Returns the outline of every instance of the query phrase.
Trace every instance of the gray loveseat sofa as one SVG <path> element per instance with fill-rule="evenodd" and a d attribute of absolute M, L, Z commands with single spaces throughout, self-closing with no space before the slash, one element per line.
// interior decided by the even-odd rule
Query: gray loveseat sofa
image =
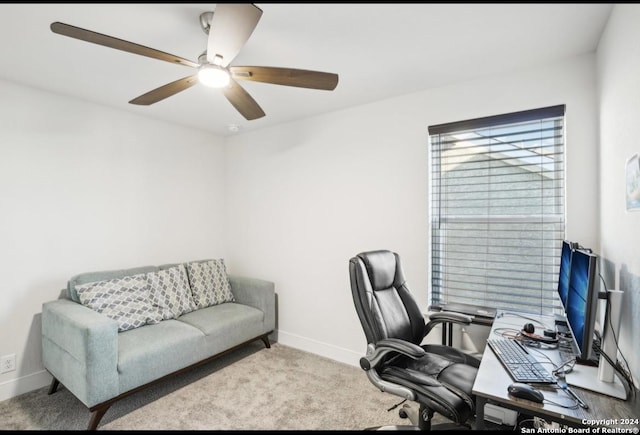
<path fill-rule="evenodd" d="M 61 383 L 93 412 L 87 429 L 96 429 L 102 417 L 114 402 L 168 377 L 201 364 L 259 338 L 269 348 L 269 336 L 275 329 L 275 298 L 274 283 L 261 279 L 227 275 L 222 260 L 201 260 L 196 262 L 78 274 L 70 279 L 60 298 L 43 304 L 42 317 L 43 364 L 53 378 L 48 394 L 53 394 Z M 224 290 L 207 288 L 202 268 L 216 262 L 222 268 L 208 275 L 222 285 Z"/>

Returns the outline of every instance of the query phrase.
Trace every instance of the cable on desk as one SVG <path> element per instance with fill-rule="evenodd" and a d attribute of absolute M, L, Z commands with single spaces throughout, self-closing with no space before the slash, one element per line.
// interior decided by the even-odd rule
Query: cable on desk
<path fill-rule="evenodd" d="M 567 409 L 577 409 L 579 406 L 578 401 L 572 397 L 570 397 L 567 392 L 567 398 L 568 398 L 574 402 L 574 404 L 570 406 L 559 403 L 546 399 L 544 399 L 544 402 L 547 402 L 553 405 Z"/>
<path fill-rule="evenodd" d="M 513 339 L 516 339 L 519 333 L 519 330 L 513 328 L 509 328 L 506 327 L 502 328 L 494 328 L 493 333 L 501 337 Z"/>
<path fill-rule="evenodd" d="M 505 315 L 510 315 L 520 317 L 530 321 L 539 325 L 546 329 L 552 329 L 540 321 L 536 319 L 528 317 L 516 312 L 500 312 L 502 313 L 498 314 L 498 318 L 499 318 Z"/>
<path fill-rule="evenodd" d="M 545 358 L 554 368 L 551 373 L 554 376 L 563 375 L 571 372 L 573 369 L 577 361 L 575 357 L 572 357 L 564 361 L 561 361 L 559 365 L 554 362 L 550 357 L 536 348 L 538 346 L 528 346 L 528 349 L 535 351 L 539 355 Z M 540 363 L 546 363 L 545 361 Z M 555 349 L 555 347 L 551 349 Z"/>
<path fill-rule="evenodd" d="M 617 351 L 620 355 L 622 359 L 622 362 L 618 359 L 614 362 L 600 347 L 602 340 L 597 344 L 597 350 L 600 351 L 600 355 L 604 357 L 609 364 L 614 368 L 626 384 L 626 390 L 631 393 L 634 398 L 636 397 L 637 391 L 633 377 L 627 361 L 619 348 L 618 339 L 614 332 L 611 322 L 611 318 L 610 305 L 607 300 L 606 306 L 607 308 L 606 317 L 609 323 L 609 329 L 613 335 L 613 336 Z M 608 290 L 602 274 L 599 275 L 605 290 L 605 292 L 608 296 Z"/>
<path fill-rule="evenodd" d="M 539 346 L 530 346 L 525 343 L 522 344 L 526 345 L 528 350 L 530 350 L 534 351 L 539 355 L 543 357 L 547 360 L 546 362 L 542 361 L 538 361 L 541 363 L 545 363 L 547 362 L 553 365 L 555 370 L 557 367 L 556 363 L 552 360 L 549 356 L 542 352 L 537 347 Z M 554 348 L 549 348 L 552 349 Z"/>
<path fill-rule="evenodd" d="M 579 401 L 568 392 L 567 389 L 564 389 L 558 386 L 557 386 L 553 388 L 555 388 L 564 391 L 567 396 L 567 398 L 571 400 L 574 404 L 570 406 L 552 401 L 545 398 L 544 401 L 554 405 L 557 406 L 568 409 L 577 409 L 579 406 Z"/>
<path fill-rule="evenodd" d="M 573 369 L 576 363 L 576 358 L 571 358 L 562 363 L 554 369 L 552 373 L 554 376 L 561 375 L 565 375 L 571 372 Z"/>
<path fill-rule="evenodd" d="M 559 345 L 559 340 L 554 343 L 546 343 L 539 341 L 533 339 L 524 335 L 519 331 L 516 338 L 529 348 L 547 349 L 550 350 L 554 349 L 558 349 Z"/>

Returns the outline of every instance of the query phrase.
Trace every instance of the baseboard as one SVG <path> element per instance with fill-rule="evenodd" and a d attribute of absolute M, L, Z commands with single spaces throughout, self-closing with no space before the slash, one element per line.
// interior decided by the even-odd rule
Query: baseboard
<path fill-rule="evenodd" d="M 31 374 L 0 383 L 0 402 L 40 388 L 47 386 L 51 383 L 52 377 L 45 369 Z"/>
<path fill-rule="evenodd" d="M 365 350 L 361 353 L 355 352 L 351 350 L 340 347 L 297 335 L 289 333 L 280 329 L 278 332 L 278 342 L 284 345 L 288 346 L 331 359 L 351 365 L 359 367 L 359 360 L 364 354 Z"/>

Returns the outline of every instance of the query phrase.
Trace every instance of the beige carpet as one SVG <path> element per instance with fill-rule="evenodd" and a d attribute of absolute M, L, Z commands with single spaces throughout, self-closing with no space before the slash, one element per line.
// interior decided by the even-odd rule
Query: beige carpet
<path fill-rule="evenodd" d="M 358 430 L 368 427 L 382 425 L 409 424 L 408 420 L 399 418 L 398 409 L 386 411 L 402 399 L 391 394 L 381 392 L 371 384 L 362 369 L 275 343 L 271 349 L 265 349 L 261 342 L 256 342 L 231 354 L 222 357 L 192 371 L 130 396 L 116 403 L 107 412 L 97 428 L 105 430 Z M 85 430 L 91 414 L 82 403 L 61 386 L 55 394 L 47 395 L 48 386 L 0 403 L 0 430 Z"/>

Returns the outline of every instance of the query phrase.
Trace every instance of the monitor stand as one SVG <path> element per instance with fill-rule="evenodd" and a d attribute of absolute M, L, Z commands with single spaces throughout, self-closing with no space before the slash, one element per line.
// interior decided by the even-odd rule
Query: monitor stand
<path fill-rule="evenodd" d="M 576 364 L 571 372 L 566 374 L 566 382 L 570 385 L 593 391 L 620 399 L 625 400 L 627 399 L 626 390 L 616 375 L 614 375 L 613 382 L 607 382 L 600 380 L 598 372 L 599 368 L 595 366 L 582 365 Z"/>
<path fill-rule="evenodd" d="M 599 360 L 599 366 L 592 366 L 576 364 L 571 372 L 566 374 L 566 380 L 568 384 L 587 389 L 621 399 L 626 400 L 627 398 L 625 387 L 623 386 L 613 368 L 601 354 L 606 353 L 613 362 L 617 357 L 617 346 L 615 339 L 619 331 L 622 291 L 616 290 L 608 290 L 606 295 L 607 303 L 607 309 L 603 339 L 600 341 L 603 346 Z"/>

